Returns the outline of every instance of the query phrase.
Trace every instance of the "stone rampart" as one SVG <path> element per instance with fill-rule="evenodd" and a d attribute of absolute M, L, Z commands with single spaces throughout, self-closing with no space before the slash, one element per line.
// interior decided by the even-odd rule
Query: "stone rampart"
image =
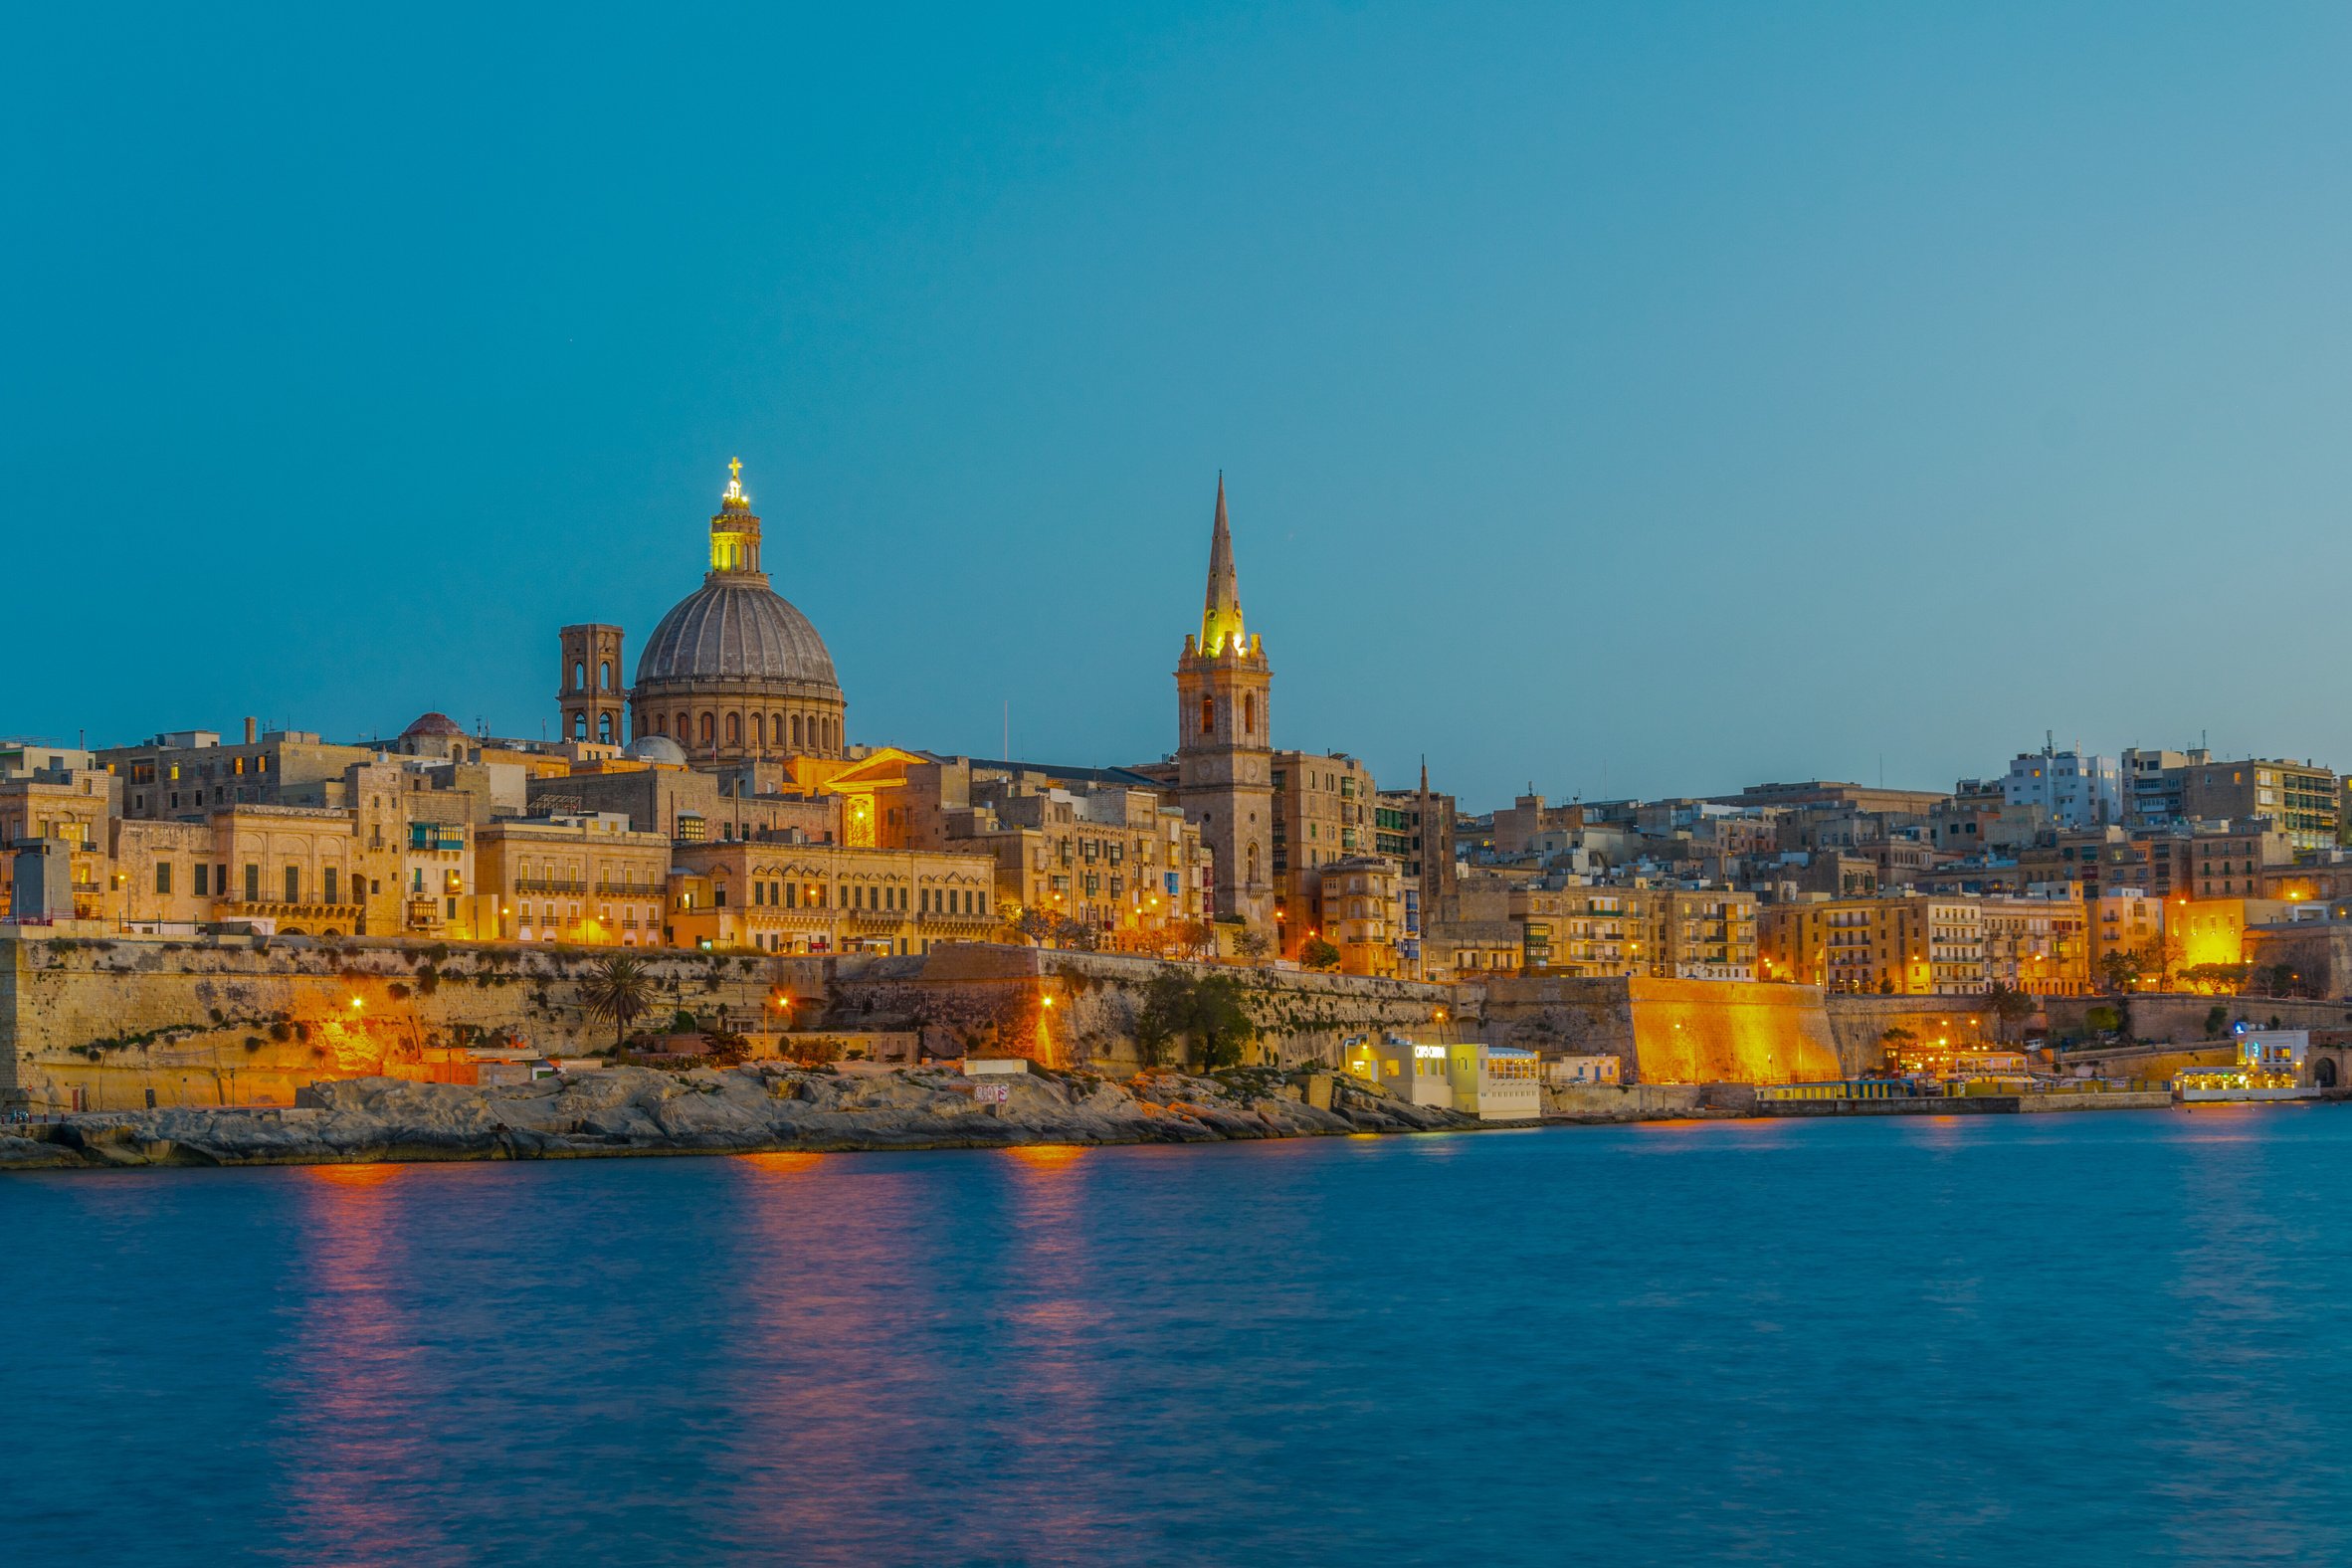
<path fill-rule="evenodd" d="M 1851 1077 L 1879 1071 L 1885 1054 L 1884 1035 L 1889 1029 L 1903 1029 L 1920 1041 L 1949 1040 L 1955 1047 L 1965 1044 L 1998 1045 L 2000 1034 L 1999 1021 L 1982 997 L 1887 996 L 1835 993 L 1827 997 L 1827 1011 L 1844 1076 Z"/>
<path fill-rule="evenodd" d="M 590 966 L 612 951 L 497 944 L 433 944 L 361 939 L 315 944 L 241 938 L 190 942 L 131 937 L 52 939 L 0 936 L 0 1105 L 50 1109 L 121 1109 L 142 1107 L 150 1090 L 158 1104 L 289 1104 L 295 1088 L 315 1079 L 382 1074 L 422 1077 L 425 1057 L 496 1037 L 547 1054 L 577 1054 L 611 1044 L 612 1025 L 589 1018 L 579 984 Z M 776 986 L 792 984 L 776 959 L 652 950 L 636 952 L 655 983 L 652 1025 L 681 1010 L 743 1029 L 763 1020 Z M 802 977 L 803 995 L 822 995 Z"/>
<path fill-rule="evenodd" d="M 1540 1050 L 1617 1056 L 1627 1083 L 1757 1083 L 1822 1080 L 1841 1077 L 1839 1055 L 1821 993 L 1817 988 L 1756 983 L 1638 978 L 1512 977 L 1488 981 L 1483 1002 L 1486 1040 Z"/>

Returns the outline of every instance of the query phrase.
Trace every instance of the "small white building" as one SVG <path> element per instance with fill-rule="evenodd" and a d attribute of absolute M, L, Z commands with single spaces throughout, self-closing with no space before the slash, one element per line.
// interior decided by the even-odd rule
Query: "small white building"
<path fill-rule="evenodd" d="M 1418 1105 L 1450 1107 L 1456 1098 L 1448 1071 L 1448 1046 L 1432 1042 L 1419 1042 L 1393 1034 L 1380 1037 L 1358 1037 L 1348 1043 L 1345 1054 L 1346 1072 L 1375 1084 L 1394 1097 Z"/>
<path fill-rule="evenodd" d="M 1600 1084 L 1615 1085 L 1621 1082 L 1622 1064 L 1616 1055 L 1577 1055 L 1556 1057 L 1544 1064 L 1544 1079 L 1554 1087 L 1586 1086 Z"/>
<path fill-rule="evenodd" d="M 1519 1048 L 1471 1042 L 1445 1046 L 1454 1108 L 1489 1121 L 1533 1121 L 1541 1116 L 1541 1090 L 1537 1053 Z"/>

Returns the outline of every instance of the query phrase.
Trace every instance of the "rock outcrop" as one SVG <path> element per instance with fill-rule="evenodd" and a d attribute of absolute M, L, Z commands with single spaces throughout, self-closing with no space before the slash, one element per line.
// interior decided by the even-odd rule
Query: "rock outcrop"
<path fill-rule="evenodd" d="M 632 1067 L 550 1078 L 525 1086 L 486 1088 L 376 1078 L 320 1082 L 303 1091 L 303 1104 L 289 1109 L 166 1109 L 85 1114 L 0 1137 L 0 1169 L 559 1158 L 587 1156 L 1006 1146 L 1014 1144 L 1187 1142 L 1473 1127 L 1476 1119 L 1454 1111 L 1409 1105 L 1340 1081 L 1327 1111 L 1306 1103 L 1295 1079 L 1271 1071 L 1198 1077 L 1158 1071 L 1124 1083 L 1083 1074 L 1033 1073 L 974 1079 L 943 1069 L 850 1072 L 766 1066 L 672 1073 Z M 1003 1088 L 1001 1103 L 975 1097 L 980 1085 Z"/>

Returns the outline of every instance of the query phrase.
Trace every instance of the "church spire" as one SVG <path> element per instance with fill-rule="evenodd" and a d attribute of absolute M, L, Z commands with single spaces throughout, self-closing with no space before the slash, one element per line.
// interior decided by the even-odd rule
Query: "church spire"
<path fill-rule="evenodd" d="M 1229 651 L 1237 655 L 1246 652 L 1248 644 L 1238 590 L 1238 579 L 1234 563 L 1222 471 L 1219 476 L 1203 622 L 1199 646 L 1203 657 L 1217 657 Z"/>

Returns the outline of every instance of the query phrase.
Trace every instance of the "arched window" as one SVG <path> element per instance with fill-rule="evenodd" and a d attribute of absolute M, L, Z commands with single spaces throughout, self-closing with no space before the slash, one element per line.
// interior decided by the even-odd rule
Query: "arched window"
<path fill-rule="evenodd" d="M 715 728 L 714 714 L 706 710 L 700 715 L 699 726 L 699 740 L 704 743 L 710 743 L 714 740 Z"/>
<path fill-rule="evenodd" d="M 773 745 L 780 749 L 784 746 L 787 732 L 784 713 L 778 712 L 771 715 L 769 731 Z"/>
<path fill-rule="evenodd" d="M 607 690 L 613 689 L 612 667 L 610 661 L 601 661 L 599 669 L 599 684 L 601 688 Z"/>
<path fill-rule="evenodd" d="M 791 746 L 798 750 L 804 746 L 803 731 L 803 715 L 796 713 L 791 717 Z"/>
<path fill-rule="evenodd" d="M 752 717 L 752 732 L 754 746 L 763 749 L 766 743 L 766 732 L 764 715 L 754 713 Z"/>
<path fill-rule="evenodd" d="M 1255 699 L 1254 693 L 1245 693 L 1244 697 L 1242 730 L 1245 736 L 1253 734 L 1256 728 Z"/>
<path fill-rule="evenodd" d="M 690 741 L 692 733 L 690 717 L 686 712 L 681 711 L 677 716 L 675 732 L 676 738 L 683 743 Z"/>
<path fill-rule="evenodd" d="M 613 715 L 609 711 L 600 715 L 599 728 L 599 738 L 603 743 L 610 744 L 615 740 Z"/>
<path fill-rule="evenodd" d="M 573 715 L 573 738 L 577 741 L 585 741 L 588 737 L 587 717 L 584 711 L 576 711 Z"/>
<path fill-rule="evenodd" d="M 731 746 L 739 746 L 741 741 L 741 714 L 731 711 L 725 717 L 725 735 L 726 743 Z"/>
<path fill-rule="evenodd" d="M 653 732 L 659 734 L 667 733 L 667 723 L 666 716 L 657 712 L 653 715 L 652 722 Z"/>
<path fill-rule="evenodd" d="M 1214 731 L 1214 699 L 1211 694 L 1204 692 L 1201 699 L 1199 730 L 1202 737 L 1207 739 Z"/>
<path fill-rule="evenodd" d="M 575 691 L 585 687 L 584 665 L 575 660 L 572 675 L 572 686 Z"/>
<path fill-rule="evenodd" d="M 1260 858 L 1258 846 L 1254 842 L 1248 847 L 1247 860 L 1247 882 L 1255 885 L 1260 880 Z"/>

